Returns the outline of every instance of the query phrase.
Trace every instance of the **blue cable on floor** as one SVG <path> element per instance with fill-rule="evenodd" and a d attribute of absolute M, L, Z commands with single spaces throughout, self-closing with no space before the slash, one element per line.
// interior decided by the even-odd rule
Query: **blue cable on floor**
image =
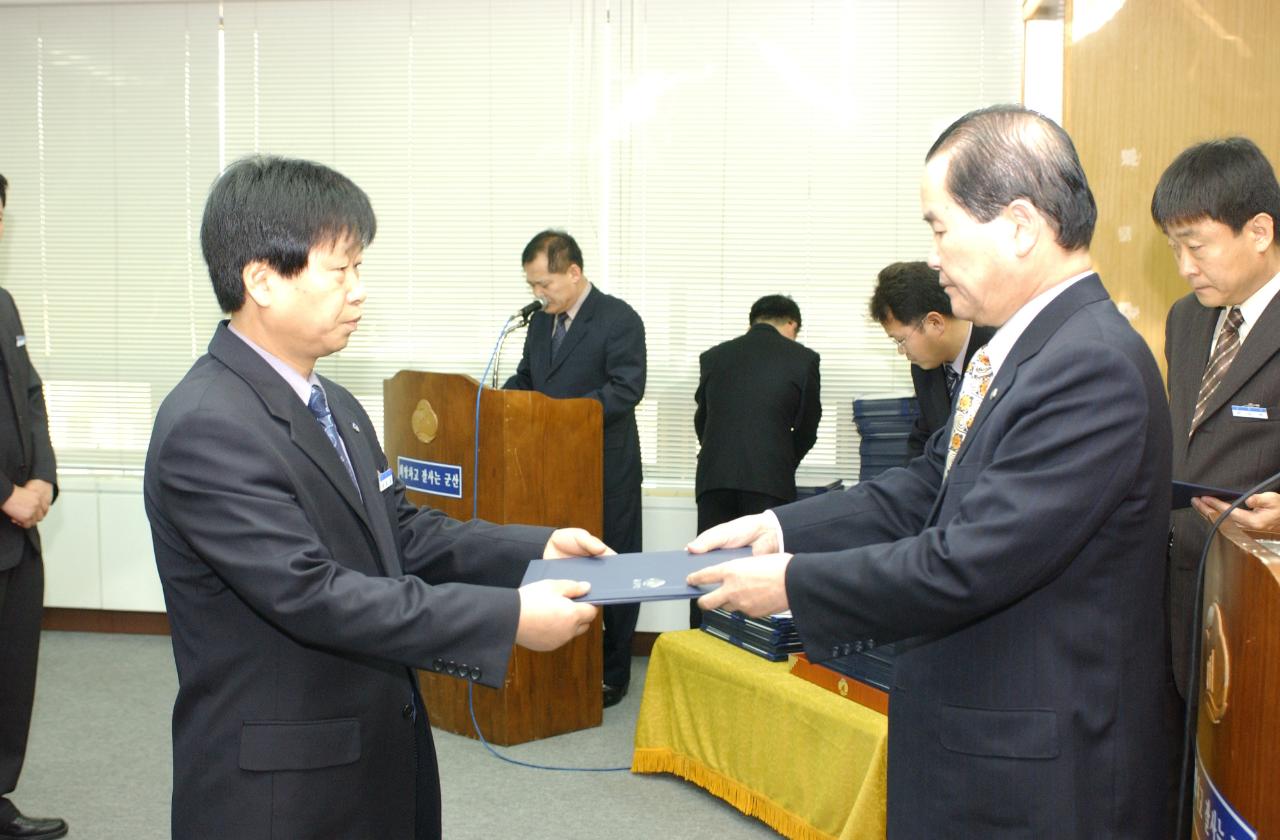
<path fill-rule="evenodd" d="M 473 472 L 471 486 L 473 501 L 473 518 L 478 518 L 478 468 L 480 425 L 480 400 L 491 368 L 514 317 L 507 321 L 495 345 L 480 381 L 475 402 L 473 441 Z M 543 770 L 583 772 L 605 772 L 630 771 L 630 766 L 594 768 L 578 767 L 562 767 L 542 765 L 522 761 L 505 756 L 495 750 L 486 740 L 480 730 L 474 711 L 473 690 L 474 683 L 468 680 L 468 706 L 475 733 L 481 744 L 498 759 L 520 766 Z"/>
<path fill-rule="evenodd" d="M 481 744 L 493 755 L 499 759 L 516 765 L 534 769 L 557 771 L 590 772 L 604 772 L 631 771 L 631 766 L 593 768 L 589 767 L 566 767 L 542 765 L 513 759 L 498 752 L 489 744 L 480 731 L 474 710 L 473 691 L 474 683 L 468 680 L 468 700 L 469 710 L 474 730 Z"/>

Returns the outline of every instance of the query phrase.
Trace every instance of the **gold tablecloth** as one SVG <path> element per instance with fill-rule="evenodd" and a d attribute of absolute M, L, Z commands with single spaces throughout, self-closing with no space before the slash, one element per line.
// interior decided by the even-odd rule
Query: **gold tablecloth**
<path fill-rule="evenodd" d="M 794 840 L 883 840 L 885 833 L 887 719 L 883 715 L 790 674 L 788 662 L 772 663 L 698 630 L 662 633 L 652 649 L 637 725 L 632 771 L 636 773 L 671 773 L 693 782 Z"/>

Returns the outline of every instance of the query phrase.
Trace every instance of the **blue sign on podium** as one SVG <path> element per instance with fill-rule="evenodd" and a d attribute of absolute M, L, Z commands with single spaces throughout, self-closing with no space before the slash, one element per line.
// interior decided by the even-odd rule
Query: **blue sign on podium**
<path fill-rule="evenodd" d="M 1208 776 L 1201 761 L 1197 749 L 1194 800 L 1195 804 L 1194 817 L 1194 836 L 1206 840 L 1256 840 L 1258 834 L 1236 812 L 1221 795 Z"/>
<path fill-rule="evenodd" d="M 458 499 L 462 499 L 462 469 L 460 465 L 445 464 L 397 456 L 397 475 L 407 488 L 415 491 Z"/>

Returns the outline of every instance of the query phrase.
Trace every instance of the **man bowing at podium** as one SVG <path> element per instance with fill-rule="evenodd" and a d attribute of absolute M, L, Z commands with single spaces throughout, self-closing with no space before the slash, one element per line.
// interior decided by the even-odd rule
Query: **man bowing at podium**
<path fill-rule="evenodd" d="M 809 656 L 818 661 L 901 639 L 889 704 L 888 837 L 1079 838 L 1168 839 L 1165 774 L 1168 739 L 1162 732 L 1164 551 L 1170 496 L 1170 427 L 1160 374 L 1149 349 L 1114 306 L 1091 266 L 1088 249 L 1096 217 L 1095 203 L 1069 136 L 1048 118 L 1013 105 L 970 112 L 944 131 L 928 154 L 921 190 L 924 217 L 934 233 L 931 257 L 957 317 L 999 329 L 968 364 L 948 433 L 935 435 L 922 457 L 864 483 L 710 529 L 692 542 L 691 551 L 751 544 L 756 556 L 710 567 L 689 577 L 692 584 L 723 584 L 700 600 L 706 609 L 722 606 L 760 616 L 790 607 Z"/>
<path fill-rule="evenodd" d="M 440 670 L 483 685 L 502 686 L 512 643 L 548 651 L 586 631 L 597 610 L 571 601 L 588 587 L 569 581 L 547 581 L 517 589 L 530 558 L 604 553 L 605 545 L 584 531 L 460 522 L 407 502 L 365 411 L 348 391 L 313 370 L 318 359 L 343 349 L 357 327 L 366 295 L 359 266 L 377 225 L 367 197 L 355 184 L 331 169 L 308 161 L 254 157 L 235 162 L 215 182 L 205 208 L 200 240 L 218 301 L 231 318 L 218 326 L 208 348 L 159 409 L 146 461 L 144 497 L 172 631 L 179 686 L 173 717 L 172 835 L 178 839 L 440 838 L 440 785 L 433 744 L 413 668 Z"/>

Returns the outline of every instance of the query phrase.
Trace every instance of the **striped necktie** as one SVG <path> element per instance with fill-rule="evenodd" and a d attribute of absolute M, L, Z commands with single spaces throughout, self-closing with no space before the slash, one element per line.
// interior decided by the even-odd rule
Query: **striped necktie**
<path fill-rule="evenodd" d="M 554 360 L 563 341 L 567 332 L 567 324 L 569 317 L 568 312 L 562 312 L 557 315 L 555 328 L 552 336 L 551 345 L 551 357 Z"/>
<path fill-rule="evenodd" d="M 312 385 L 308 408 L 320 424 L 351 479 L 358 491 L 358 486 L 353 469 L 341 440 L 330 410 L 323 389 L 318 385 Z"/>
<path fill-rule="evenodd" d="M 1241 344 L 1239 330 L 1243 323 L 1243 316 L 1238 307 L 1231 307 L 1218 337 L 1212 357 L 1204 372 L 1188 436 L 1192 434 L 1204 418 L 1205 411 L 1209 399 L 1220 383 L 1238 352 Z"/>
<path fill-rule="evenodd" d="M 949 402 L 955 401 L 957 385 L 960 383 L 961 376 L 952 363 L 948 362 L 943 365 L 943 369 Z"/>
<path fill-rule="evenodd" d="M 956 405 L 944 471 L 944 477 L 948 474 L 952 464 L 973 422 L 991 383 L 993 372 L 985 344 L 976 351 L 968 364 Z"/>

